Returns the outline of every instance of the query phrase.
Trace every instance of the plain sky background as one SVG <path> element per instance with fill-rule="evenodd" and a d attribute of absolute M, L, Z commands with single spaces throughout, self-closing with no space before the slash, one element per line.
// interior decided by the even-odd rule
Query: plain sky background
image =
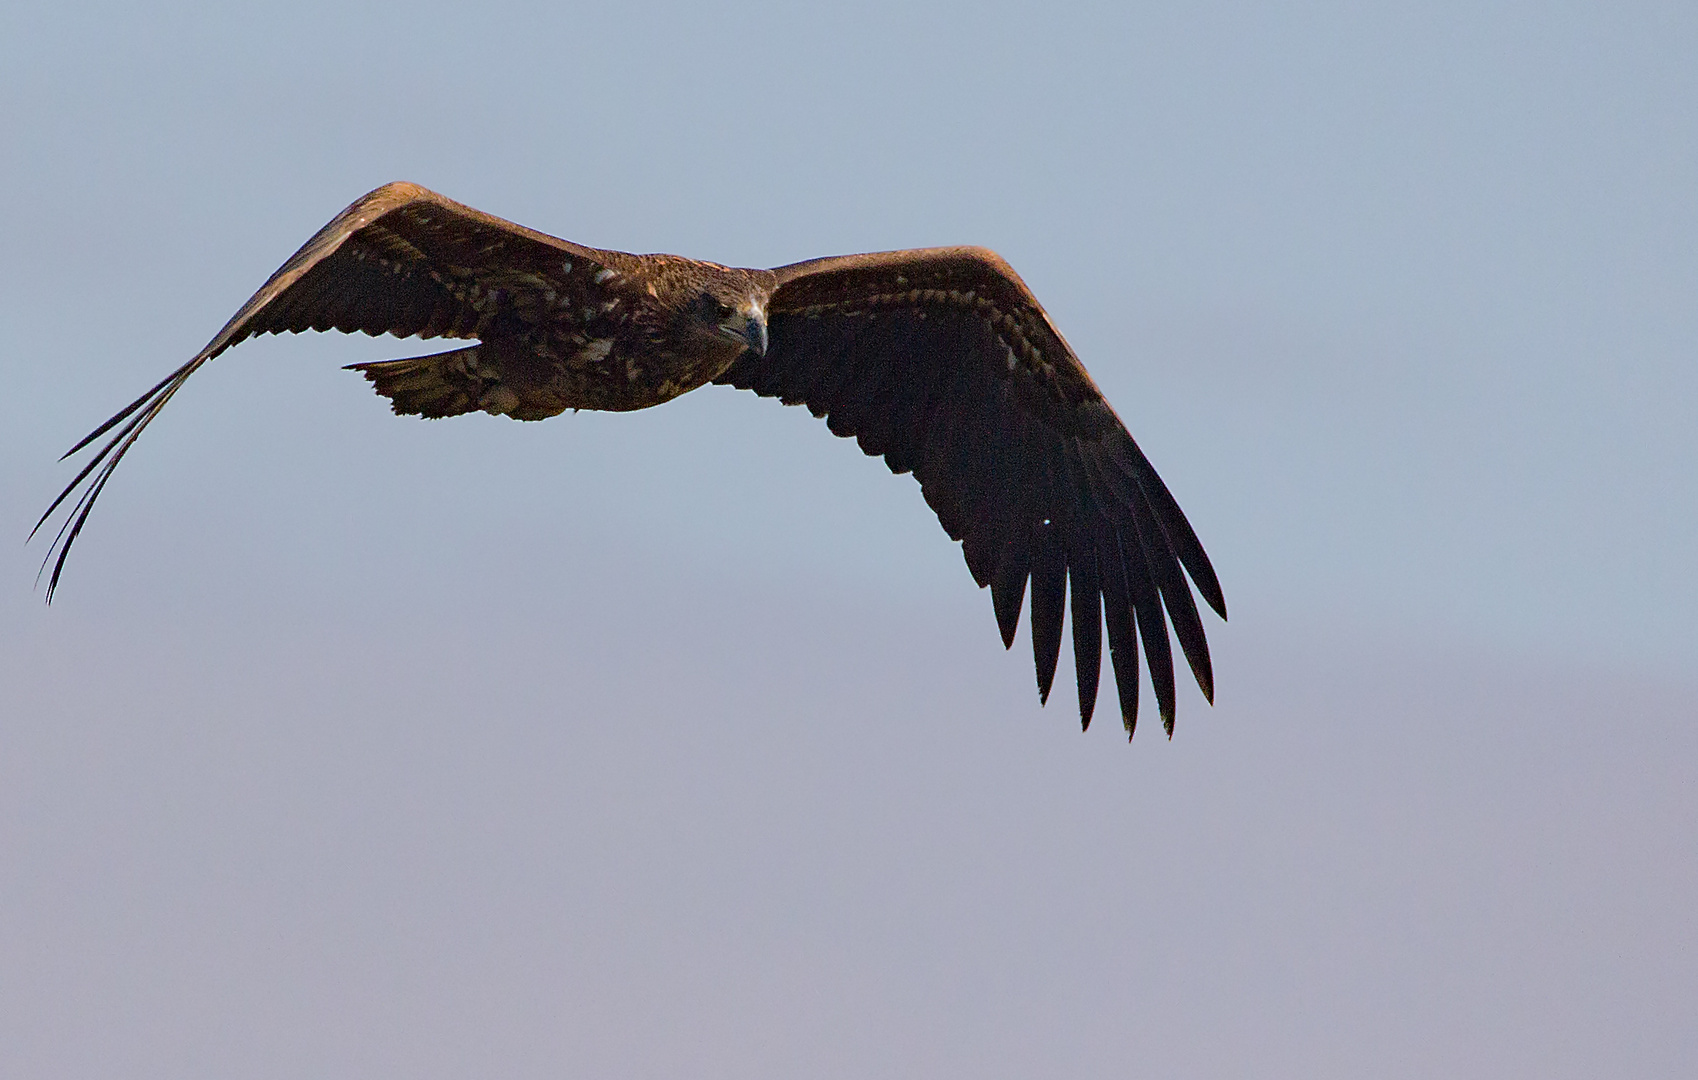
<path fill-rule="evenodd" d="M 1690 4 L 870 4 L 827 9 L 774 4 L 8 5 L 0 11 L 0 562 L 0 1075 L 26 1077 L 1694 1076 L 1698 1058 L 1698 9 Z M 632 416 L 402 421 L 340 364 L 424 351 L 415 343 L 313 336 L 246 343 L 196 376 L 118 471 L 49 610 L 30 586 L 45 545 L 22 537 L 73 470 L 54 457 L 197 349 L 286 256 L 352 198 L 396 178 L 578 242 L 764 267 L 830 253 L 963 242 L 996 247 L 1033 286 L 1177 495 L 1219 568 L 1233 621 L 1210 620 L 1220 703 L 1185 690 L 1171 743 L 1152 719 L 1128 747 L 1108 706 L 1081 736 L 1067 691 L 1039 710 L 1026 637 L 1002 652 L 990 608 L 918 493 L 803 412 L 720 387 Z"/>

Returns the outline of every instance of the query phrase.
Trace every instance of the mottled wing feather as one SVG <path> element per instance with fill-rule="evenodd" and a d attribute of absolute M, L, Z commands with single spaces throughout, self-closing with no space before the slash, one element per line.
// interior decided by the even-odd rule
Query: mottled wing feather
<path fill-rule="evenodd" d="M 913 472 L 948 536 L 961 541 L 968 566 L 977 584 L 989 587 L 1003 641 L 1011 644 L 1027 588 L 1039 695 L 1047 700 L 1056 669 L 1071 583 L 1072 629 L 1082 725 L 1089 725 L 1096 699 L 1105 622 L 1125 729 L 1135 729 L 1140 635 L 1165 728 L 1171 733 L 1175 695 L 1168 620 L 1205 696 L 1214 694 L 1207 642 L 1187 577 L 1223 618 L 1224 598 L 1207 556 L 1174 500 L 1032 294 L 1001 258 L 981 248 L 946 248 L 814 260 L 776 269 L 779 285 L 769 304 L 770 347 L 764 357 L 747 353 L 717 381 L 807 407 L 838 435 L 852 437 L 897 473 Z"/>
<path fill-rule="evenodd" d="M 472 209 L 412 184 L 392 182 L 353 203 L 303 245 L 193 358 L 74 446 L 67 457 L 112 434 L 37 522 L 37 531 L 67 502 L 70 508 L 42 567 L 53 564 L 46 594 L 51 600 L 69 551 L 113 469 L 160 410 L 199 367 L 232 346 L 256 334 L 330 329 L 379 335 L 465 338 L 475 336 L 499 308 L 511 312 L 517 299 L 588 287 L 600 267 L 626 256 L 573 244 Z"/>

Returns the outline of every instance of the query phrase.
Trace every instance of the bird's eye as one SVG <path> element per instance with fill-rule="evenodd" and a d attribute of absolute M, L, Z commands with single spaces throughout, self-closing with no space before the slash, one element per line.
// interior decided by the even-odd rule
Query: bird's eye
<path fill-rule="evenodd" d="M 716 317 L 722 320 L 726 318 L 731 314 L 733 309 L 725 303 L 716 301 Z"/>

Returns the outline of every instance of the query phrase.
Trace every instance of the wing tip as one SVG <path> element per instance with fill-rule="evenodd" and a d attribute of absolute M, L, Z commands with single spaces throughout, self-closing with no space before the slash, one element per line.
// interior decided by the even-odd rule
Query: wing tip
<path fill-rule="evenodd" d="M 1198 592 L 1213 611 L 1220 617 L 1223 622 L 1228 621 L 1227 607 L 1223 592 L 1208 563 L 1206 554 L 1203 554 L 1203 565 L 1209 569 L 1204 580 L 1200 580 L 1197 574 L 1193 572 L 1191 567 L 1186 566 L 1187 573 Z"/>

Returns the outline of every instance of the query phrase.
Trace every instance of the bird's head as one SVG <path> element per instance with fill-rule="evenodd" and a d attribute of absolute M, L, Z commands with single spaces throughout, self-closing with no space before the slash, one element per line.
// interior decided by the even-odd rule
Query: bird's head
<path fill-rule="evenodd" d="M 720 281 L 705 285 L 690 308 L 700 330 L 722 339 L 735 343 L 739 348 L 752 350 L 758 355 L 765 355 L 768 343 L 766 316 L 766 291 L 736 282 Z"/>

